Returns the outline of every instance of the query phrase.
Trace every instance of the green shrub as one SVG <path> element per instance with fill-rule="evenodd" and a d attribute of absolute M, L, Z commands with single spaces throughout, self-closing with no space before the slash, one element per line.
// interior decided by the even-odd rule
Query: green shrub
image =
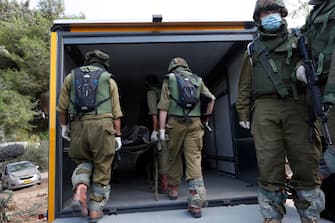
<path fill-rule="evenodd" d="M 8 217 L 6 213 L 7 210 L 6 210 L 8 206 L 7 206 L 8 204 L 11 200 L 13 195 L 13 191 L 9 190 L 5 190 L 0 193 L 0 222 L 8 222 L 7 219 L 8 221 L 7 217 Z"/>

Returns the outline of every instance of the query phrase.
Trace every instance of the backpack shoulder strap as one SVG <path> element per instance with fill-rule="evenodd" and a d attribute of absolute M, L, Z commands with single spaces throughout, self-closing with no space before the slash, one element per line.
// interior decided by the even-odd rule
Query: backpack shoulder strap
<path fill-rule="evenodd" d="M 97 111 L 97 107 L 109 100 L 111 98 L 110 91 L 107 92 L 109 92 L 109 96 L 107 98 L 100 100 L 102 101 L 97 101 L 95 107 L 96 107 L 95 111 L 96 109 L 96 113 Z M 104 73 L 108 71 L 104 70 L 106 69 L 100 68 L 99 69 L 95 71 L 96 73 L 98 81 L 103 74 Z M 108 74 L 111 79 L 112 77 L 112 76 L 109 72 Z"/>
<path fill-rule="evenodd" d="M 192 73 L 192 75 L 197 83 L 201 83 L 202 79 L 202 78 L 195 73 Z"/>
<path fill-rule="evenodd" d="M 72 87 L 73 86 L 75 87 L 76 85 L 76 73 L 81 72 L 78 66 L 77 68 L 76 68 L 71 70 L 71 89 L 69 93 L 70 94 L 69 96 L 70 102 L 74 107 L 75 103 L 75 93 L 76 95 L 75 91 L 75 88 L 73 90 Z"/>
<path fill-rule="evenodd" d="M 168 79 L 173 76 L 175 76 L 175 74 L 173 73 L 169 73 L 164 75 L 164 79 Z"/>
<path fill-rule="evenodd" d="M 254 43 L 254 41 L 250 42 L 249 42 L 247 46 L 247 52 L 250 58 L 251 56 L 252 58 L 253 53 Z"/>

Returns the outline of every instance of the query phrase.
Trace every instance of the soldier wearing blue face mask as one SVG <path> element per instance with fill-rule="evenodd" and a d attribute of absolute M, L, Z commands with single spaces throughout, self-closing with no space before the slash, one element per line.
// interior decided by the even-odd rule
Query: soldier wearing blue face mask
<path fill-rule="evenodd" d="M 261 24 L 264 30 L 269 32 L 278 30 L 282 25 L 283 23 L 283 21 L 280 13 L 272 13 L 265 15 L 261 20 Z"/>
<path fill-rule="evenodd" d="M 259 181 L 258 199 L 261 213 L 264 219 L 264 223 L 281 223 L 286 212 L 284 204 L 287 197 L 285 190 L 285 160 L 286 156 L 293 173 L 290 183 L 295 191 L 294 203 L 302 223 L 317 223 L 319 215 L 324 206 L 324 196 L 320 188 L 320 180 L 317 174 L 321 152 L 320 136 L 316 128 L 311 128 L 308 119 L 306 92 L 305 75 L 301 75 L 301 71 L 295 70 L 300 64 L 302 59 L 296 48 L 298 38 L 289 32 L 285 18 L 288 13 L 282 0 L 257 0 L 253 18 L 258 28 L 257 36 L 253 42 L 249 44 L 245 55 L 240 77 L 238 98 L 236 104 L 241 127 L 250 128 L 250 120 L 252 120 L 251 127 L 251 133 L 254 139 L 259 173 Z M 252 108 L 252 119 L 250 116 Z"/>

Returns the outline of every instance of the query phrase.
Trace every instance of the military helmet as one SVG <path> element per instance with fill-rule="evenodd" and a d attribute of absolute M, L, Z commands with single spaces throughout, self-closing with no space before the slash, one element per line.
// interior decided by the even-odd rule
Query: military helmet
<path fill-rule="evenodd" d="M 258 24 L 260 23 L 260 12 L 262 11 L 266 11 L 279 10 L 283 18 L 287 16 L 288 14 L 287 8 L 286 8 L 283 0 L 257 0 L 256 2 L 253 18 L 257 25 Z"/>
<path fill-rule="evenodd" d="M 322 4 L 325 0 L 310 0 L 308 4 L 311 5 L 318 5 Z"/>
<path fill-rule="evenodd" d="M 184 61 L 186 60 L 180 57 L 175 57 L 177 58 L 173 58 L 170 63 L 168 68 L 168 72 L 173 72 L 171 71 L 178 67 L 182 67 L 189 68 L 189 67 L 186 61 Z"/>
<path fill-rule="evenodd" d="M 102 64 L 107 70 L 109 67 L 109 55 L 99 50 L 93 50 L 95 51 L 90 51 L 85 54 L 85 65 L 88 65 L 94 63 L 98 63 Z"/>

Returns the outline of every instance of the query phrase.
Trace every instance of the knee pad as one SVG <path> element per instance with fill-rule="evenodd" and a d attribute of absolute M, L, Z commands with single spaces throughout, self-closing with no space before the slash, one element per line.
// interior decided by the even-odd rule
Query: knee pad
<path fill-rule="evenodd" d="M 297 197 L 298 198 L 294 199 L 294 203 L 301 218 L 303 218 L 311 220 L 318 220 L 320 217 L 320 213 L 324 208 L 325 210 L 325 200 L 324 193 L 320 190 L 322 189 L 316 188 L 318 189 L 304 190 L 298 190 L 296 191 Z"/>
<path fill-rule="evenodd" d="M 93 166 L 92 164 L 88 162 L 84 162 L 84 163 L 79 164 L 73 172 L 71 179 L 74 190 L 78 184 L 82 183 L 88 186 L 90 186 L 90 180 L 92 173 Z"/>
<path fill-rule="evenodd" d="M 208 205 L 207 198 L 207 194 L 206 189 L 204 185 L 203 179 L 202 178 L 198 178 L 196 179 L 191 180 L 187 183 L 189 183 L 189 190 L 194 190 L 199 197 L 198 199 L 198 197 L 194 195 L 189 195 L 191 196 L 191 200 L 195 200 L 195 203 L 199 202 L 196 200 L 200 200 L 200 205 L 201 207 L 205 207 Z"/>
<path fill-rule="evenodd" d="M 89 210 L 100 211 L 102 211 L 107 202 L 108 202 L 110 194 L 110 189 L 111 189 L 110 185 L 102 186 L 98 184 L 93 184 L 91 189 L 91 193 L 89 198 Z"/>
<path fill-rule="evenodd" d="M 264 218 L 281 220 L 286 212 L 286 210 L 284 204 L 287 198 L 284 192 L 282 191 L 270 191 L 260 186 L 259 185 L 258 194 L 258 201 L 260 206 L 260 210 L 262 215 Z"/>

